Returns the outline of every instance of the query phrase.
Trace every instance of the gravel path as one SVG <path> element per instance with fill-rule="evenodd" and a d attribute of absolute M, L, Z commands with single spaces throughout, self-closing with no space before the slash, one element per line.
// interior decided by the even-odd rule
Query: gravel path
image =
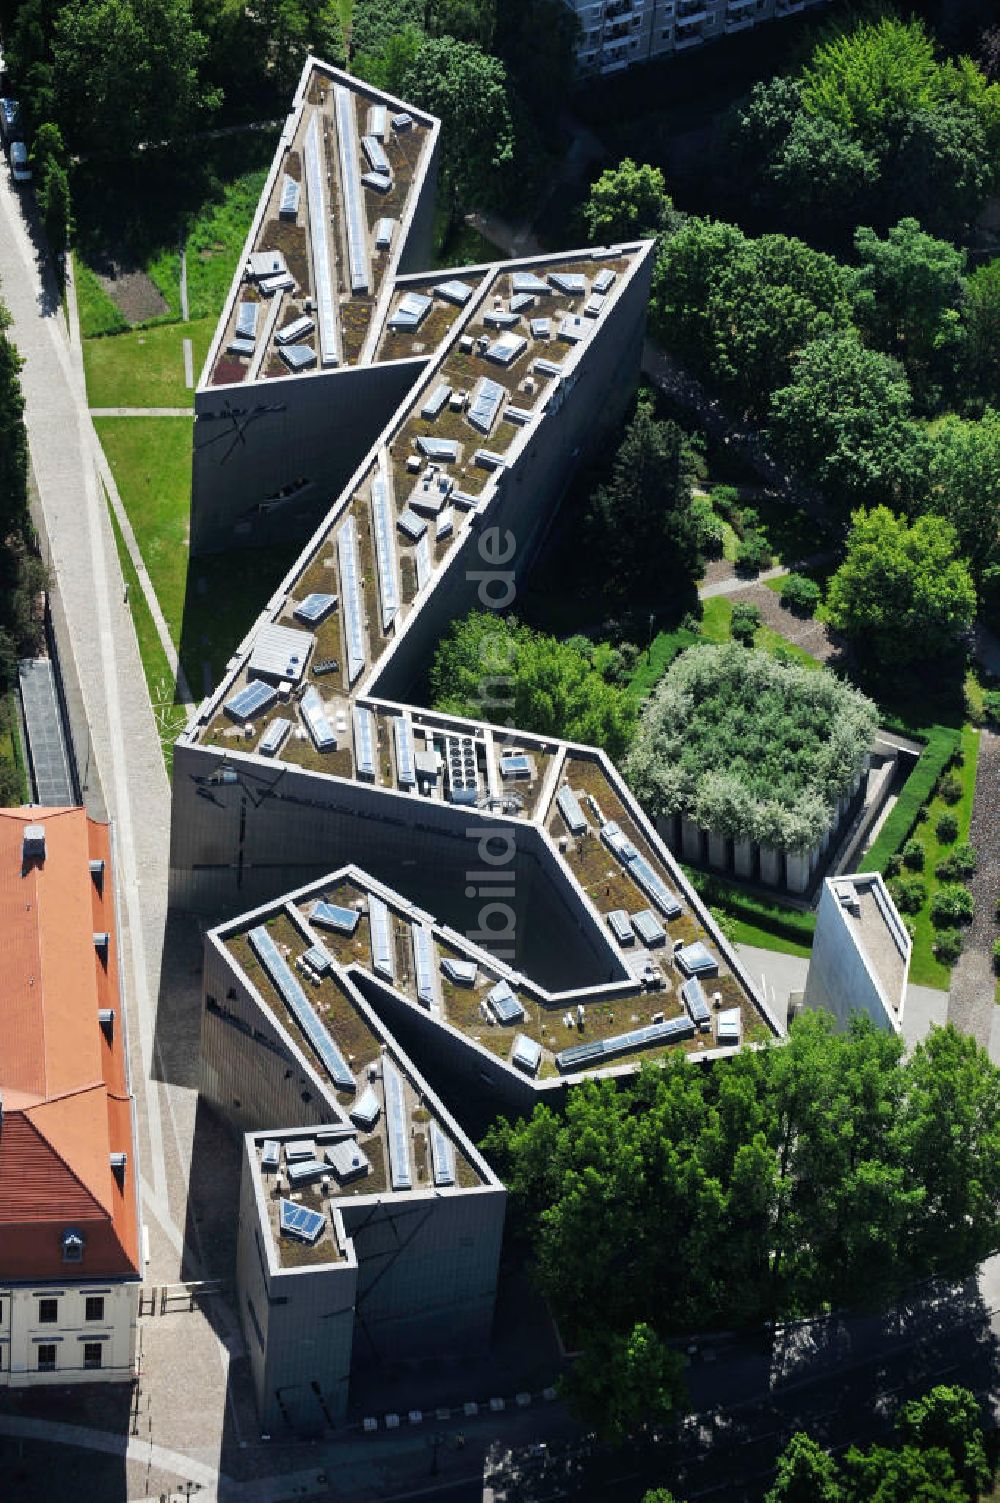
<path fill-rule="evenodd" d="M 952 973 L 948 1020 L 988 1048 L 994 1017 L 995 979 L 992 964 L 992 948 L 997 932 L 994 916 L 1000 885 L 1000 847 L 996 839 L 997 816 L 1000 811 L 1000 736 L 984 728 L 981 735 L 969 839 L 979 853 L 978 869 L 970 884 L 975 900 L 975 917 L 967 932 L 964 951 Z"/>
<path fill-rule="evenodd" d="M 758 607 L 765 625 L 778 632 L 789 641 L 823 662 L 839 659 L 843 653 L 843 647 L 839 639 L 831 633 L 825 624 L 815 619 L 800 617 L 781 606 L 779 595 L 759 581 L 754 581 L 729 594 L 734 603 L 753 603 Z"/>

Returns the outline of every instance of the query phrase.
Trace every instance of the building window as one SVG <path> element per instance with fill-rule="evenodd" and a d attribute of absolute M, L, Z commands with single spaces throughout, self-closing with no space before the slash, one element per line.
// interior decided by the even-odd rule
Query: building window
<path fill-rule="evenodd" d="M 54 1371 L 56 1367 L 56 1345 L 52 1343 L 42 1343 L 37 1348 L 37 1367 L 39 1372 L 47 1372 Z"/>
<path fill-rule="evenodd" d="M 105 1302 L 103 1296 L 87 1296 L 85 1304 L 85 1317 L 87 1321 L 94 1321 L 103 1322 Z"/>
<path fill-rule="evenodd" d="M 98 1342 L 86 1342 L 84 1346 L 84 1368 L 92 1370 L 102 1368 L 102 1344 Z"/>
<path fill-rule="evenodd" d="M 58 1319 L 58 1300 L 54 1298 L 44 1298 L 39 1301 L 38 1312 L 38 1323 L 56 1323 Z"/>
<path fill-rule="evenodd" d="M 82 1233 L 75 1229 L 67 1229 L 62 1235 L 62 1253 L 63 1261 L 69 1263 L 81 1262 L 83 1258 L 84 1244 L 84 1238 Z"/>

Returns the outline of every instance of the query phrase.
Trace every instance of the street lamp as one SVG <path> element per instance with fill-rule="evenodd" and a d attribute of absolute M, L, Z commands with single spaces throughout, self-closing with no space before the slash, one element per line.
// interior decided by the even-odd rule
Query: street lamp
<path fill-rule="evenodd" d="M 434 1476 L 438 1475 L 439 1470 L 438 1453 L 439 1447 L 445 1444 L 446 1437 L 443 1432 L 436 1432 L 433 1437 L 432 1444 L 432 1461 L 429 1475 Z"/>

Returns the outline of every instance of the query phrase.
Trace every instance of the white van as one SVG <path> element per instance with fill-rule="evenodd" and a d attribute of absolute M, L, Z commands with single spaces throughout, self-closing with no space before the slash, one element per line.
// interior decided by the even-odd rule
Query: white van
<path fill-rule="evenodd" d="M 10 148 L 10 160 L 13 179 L 15 183 L 30 183 L 32 179 L 27 147 L 23 141 L 13 141 Z"/>

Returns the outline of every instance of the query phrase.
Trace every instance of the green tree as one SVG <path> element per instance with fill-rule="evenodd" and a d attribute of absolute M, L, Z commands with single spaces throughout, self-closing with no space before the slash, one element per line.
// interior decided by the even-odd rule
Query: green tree
<path fill-rule="evenodd" d="M 924 406 L 932 406 L 940 393 L 940 383 L 952 373 L 963 331 L 960 310 L 964 292 L 964 252 L 924 232 L 915 218 L 906 218 L 890 229 L 886 238 L 881 240 L 871 228 L 858 228 L 854 238 L 859 267 L 855 291 L 855 318 L 869 340 L 904 364 L 916 391 L 924 396 Z"/>
<path fill-rule="evenodd" d="M 582 1354 L 569 1372 L 565 1385 L 566 1394 L 577 1415 L 613 1445 L 621 1446 L 640 1428 L 666 1426 L 682 1411 L 685 1394 L 682 1355 L 668 1347 L 648 1324 L 639 1322 L 627 1335 L 600 1330 L 587 1340 Z"/>
<path fill-rule="evenodd" d="M 60 262 L 68 247 L 72 233 L 73 221 L 68 175 L 65 168 L 49 157 L 44 165 L 38 198 L 38 203 L 43 226 L 53 256 Z"/>
<path fill-rule="evenodd" d="M 444 37 L 427 39 L 402 78 L 402 96 L 442 119 L 440 144 L 442 171 L 450 191 L 452 213 L 460 206 L 472 208 L 486 203 L 494 190 L 493 177 L 512 157 L 512 128 L 504 65 L 474 45 Z"/>
<path fill-rule="evenodd" d="M 901 507 L 912 504 L 926 493 L 929 444 L 912 417 L 912 397 L 904 372 L 893 358 L 865 348 L 851 331 L 808 343 L 794 363 L 790 383 L 773 392 L 768 427 L 771 439 L 788 462 L 830 502 L 845 511 L 856 505 L 882 501 Z"/>
<path fill-rule="evenodd" d="M 794 1436 L 779 1458 L 775 1483 L 766 1495 L 763 1503 L 845 1503 L 844 1487 L 833 1457 L 806 1434 L 801 1432 Z"/>
<path fill-rule="evenodd" d="M 401 94 L 406 75 L 416 59 L 425 40 L 424 33 L 414 23 L 407 23 L 398 31 L 391 34 L 376 51 L 357 54 L 352 61 L 352 72 L 376 87 L 397 96 Z"/>
<path fill-rule="evenodd" d="M 439 645 L 429 677 L 434 707 L 458 715 L 475 715 L 542 733 L 601 746 L 615 756 L 623 754 L 635 727 L 636 710 L 625 690 L 608 681 L 594 662 L 594 654 L 533 631 L 512 619 L 476 611 L 454 625 Z"/>
<path fill-rule="evenodd" d="M 665 608 L 679 615 L 685 601 L 694 602 L 694 579 L 699 569 L 699 534 L 697 517 L 692 509 L 692 488 L 696 472 L 696 455 L 686 434 L 676 423 L 656 419 L 650 406 L 641 401 L 619 444 L 609 481 L 597 489 L 591 501 L 590 531 L 602 564 L 609 596 L 635 606 Z"/>
<path fill-rule="evenodd" d="M 11 320 L 6 308 L 0 303 L 0 536 L 6 537 L 10 532 L 18 532 L 24 527 L 27 517 L 28 447 L 23 418 L 24 402 L 20 379 L 21 359 L 7 333 Z"/>
<path fill-rule="evenodd" d="M 975 613 L 975 589 L 966 563 L 959 557 L 956 532 L 949 522 L 932 515 L 921 516 L 911 525 L 884 507 L 854 512 L 843 563 L 830 580 L 826 597 L 829 622 L 851 640 L 862 655 L 885 668 L 938 659 L 955 650 L 961 635 L 970 629 Z"/>
<path fill-rule="evenodd" d="M 893 1137 L 915 1180 L 924 1186 L 922 1202 L 910 1230 L 912 1256 L 916 1267 L 942 1272 L 972 1266 L 996 1250 L 996 1227 L 990 1225 L 993 1209 L 1000 1204 L 1000 1085 L 984 1051 L 974 1040 L 951 1029 L 935 1029 L 915 1050 L 908 1068 L 908 1091 Z"/>
<path fill-rule="evenodd" d="M 496 24 L 496 9 L 495 0 L 423 0 L 423 27 L 428 34 L 434 36 L 446 35 L 460 41 L 471 42 L 488 51 L 492 49 Z"/>
<path fill-rule="evenodd" d="M 1000 412 L 988 407 L 979 421 L 966 421 L 952 415 L 944 418 L 935 430 L 931 454 L 929 508 L 947 519 L 955 527 L 961 551 L 968 562 L 977 585 L 982 591 L 990 569 L 1000 564 Z"/>
<path fill-rule="evenodd" d="M 967 1497 L 973 1502 L 990 1486 L 992 1475 L 986 1453 L 980 1405 L 969 1389 L 951 1385 L 938 1385 L 923 1397 L 905 1403 L 897 1414 L 895 1424 L 902 1441 L 923 1450 L 936 1449 L 947 1453 Z"/>
<path fill-rule="evenodd" d="M 219 100 L 199 83 L 199 66 L 205 52 L 205 39 L 193 25 L 190 0 L 67 0 L 55 20 L 52 48 L 57 82 L 60 122 L 73 148 L 102 156 L 126 155 L 144 141 L 160 142 L 191 131 L 204 110 Z"/>
<path fill-rule="evenodd" d="M 640 165 L 627 156 L 614 168 L 607 168 L 592 185 L 583 212 L 589 241 L 593 244 L 608 245 L 658 233 L 674 216 L 671 200 L 667 195 L 662 170 L 647 164 Z"/>
<path fill-rule="evenodd" d="M 721 388 L 729 401 L 757 417 L 766 411 L 769 393 L 789 379 L 798 352 L 822 335 L 849 327 L 850 321 L 849 281 L 843 269 L 831 258 L 786 235 L 768 235 L 749 240 L 737 227 L 692 217 L 662 244 L 655 270 L 651 306 L 653 330 L 665 347 Z"/>
<path fill-rule="evenodd" d="M 997 351 L 1000 347 L 1000 257 L 978 267 L 966 280 L 963 313 L 966 334 L 964 348 L 966 387 L 971 399 L 978 404 L 984 402 L 1000 408 L 1000 363 L 997 359 Z"/>
<path fill-rule="evenodd" d="M 896 1450 L 874 1445 L 866 1453 L 852 1447 L 846 1455 L 844 1464 L 849 1496 L 853 1503 L 967 1503 L 967 1495 L 956 1477 L 950 1458 L 943 1450 L 925 1450 L 907 1445 Z"/>

